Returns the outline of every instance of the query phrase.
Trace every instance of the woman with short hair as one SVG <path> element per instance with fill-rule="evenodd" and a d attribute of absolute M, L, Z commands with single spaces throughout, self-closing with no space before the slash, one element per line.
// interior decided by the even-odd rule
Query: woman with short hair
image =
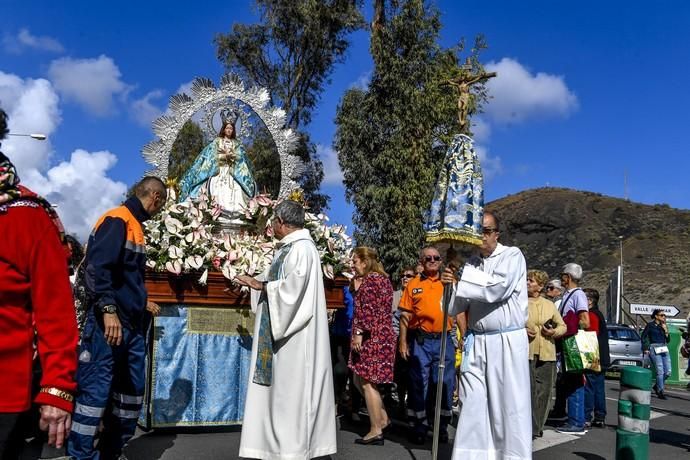
<path fill-rule="evenodd" d="M 532 407 L 533 439 L 542 436 L 550 405 L 556 377 L 556 348 L 554 340 L 566 332 L 566 326 L 553 302 L 541 296 L 549 276 L 542 270 L 527 270 L 528 316 L 526 328 L 529 339 L 529 351 Z"/>

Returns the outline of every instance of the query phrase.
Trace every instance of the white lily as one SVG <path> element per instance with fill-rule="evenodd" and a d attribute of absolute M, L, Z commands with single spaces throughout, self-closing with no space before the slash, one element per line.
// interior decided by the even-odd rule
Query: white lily
<path fill-rule="evenodd" d="M 179 259 L 183 257 L 184 257 L 184 251 L 178 247 L 173 245 L 168 248 L 168 254 L 171 259 Z"/>
<path fill-rule="evenodd" d="M 185 259 L 185 263 L 191 267 L 192 268 L 196 270 L 200 269 L 202 267 L 204 260 L 201 256 L 197 255 L 191 255 L 193 256 L 189 256 Z"/>
<path fill-rule="evenodd" d="M 176 261 L 167 261 L 165 267 L 167 271 L 175 274 L 178 275 L 181 273 L 182 269 L 182 265 L 179 260 L 174 260 Z"/>
<path fill-rule="evenodd" d="M 208 273 L 208 269 L 205 269 L 198 281 L 200 285 L 206 285 L 207 283 Z"/>

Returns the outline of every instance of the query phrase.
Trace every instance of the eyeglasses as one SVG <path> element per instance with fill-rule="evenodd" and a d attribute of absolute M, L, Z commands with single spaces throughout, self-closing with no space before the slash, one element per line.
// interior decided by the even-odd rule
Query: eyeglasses
<path fill-rule="evenodd" d="M 402 275 L 402 278 L 413 278 L 416 276 L 413 274 L 406 274 Z"/>
<path fill-rule="evenodd" d="M 556 289 L 555 286 L 547 286 L 546 289 L 549 290 Z"/>
<path fill-rule="evenodd" d="M 425 256 L 424 258 L 425 262 L 430 262 L 435 261 L 437 262 L 442 260 L 441 256 Z"/>
<path fill-rule="evenodd" d="M 666 317 L 666 315 L 664 314 L 660 314 L 662 313 L 656 315 L 659 317 Z"/>
<path fill-rule="evenodd" d="M 482 233 L 485 235 L 490 235 L 493 233 L 498 233 L 498 229 L 496 228 L 483 228 Z"/>

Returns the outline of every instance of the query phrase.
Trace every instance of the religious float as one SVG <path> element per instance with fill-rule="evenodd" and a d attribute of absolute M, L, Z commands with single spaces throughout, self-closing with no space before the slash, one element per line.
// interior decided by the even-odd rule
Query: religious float
<path fill-rule="evenodd" d="M 270 222 L 273 206 L 282 199 L 301 199 L 296 180 L 302 170 L 301 160 L 290 153 L 298 140 L 293 131 L 284 127 L 285 112 L 269 105 L 269 94 L 265 89 L 245 86 L 237 76 L 225 75 L 218 88 L 208 79 L 199 78 L 194 81 L 190 93 L 172 96 L 167 113 L 152 124 L 158 138 L 144 147 L 143 156 L 155 168 L 150 172 L 169 184 L 169 199 L 165 208 L 156 218 L 146 223 L 148 267 L 146 282 L 150 300 L 161 305 L 161 314 L 154 319 L 152 326 L 145 401 L 138 423 L 145 428 L 184 426 L 222 426 L 242 423 L 255 317 L 250 308 L 250 294 L 230 281 L 238 274 L 258 275 L 270 264 L 275 243 Z M 326 216 L 307 213 L 306 224 L 320 252 L 329 309 L 342 307 L 342 289 L 349 281 L 339 275 L 347 265 L 351 243 L 342 226 L 328 225 Z M 280 190 L 276 200 L 259 192 L 245 148 L 251 141 L 252 123 L 261 123 L 270 134 L 280 161 Z M 207 145 L 197 156 L 190 168 L 178 178 L 167 177 L 170 153 L 183 125 L 191 119 L 206 133 Z"/>

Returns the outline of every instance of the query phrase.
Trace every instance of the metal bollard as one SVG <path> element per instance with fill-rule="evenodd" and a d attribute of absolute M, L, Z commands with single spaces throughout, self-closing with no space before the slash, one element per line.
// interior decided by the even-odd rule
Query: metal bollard
<path fill-rule="evenodd" d="M 649 458 L 649 429 L 652 376 L 651 370 L 633 366 L 626 366 L 621 370 L 620 385 L 620 392 L 618 406 L 618 423 L 616 445 L 616 460 L 645 460 Z"/>

